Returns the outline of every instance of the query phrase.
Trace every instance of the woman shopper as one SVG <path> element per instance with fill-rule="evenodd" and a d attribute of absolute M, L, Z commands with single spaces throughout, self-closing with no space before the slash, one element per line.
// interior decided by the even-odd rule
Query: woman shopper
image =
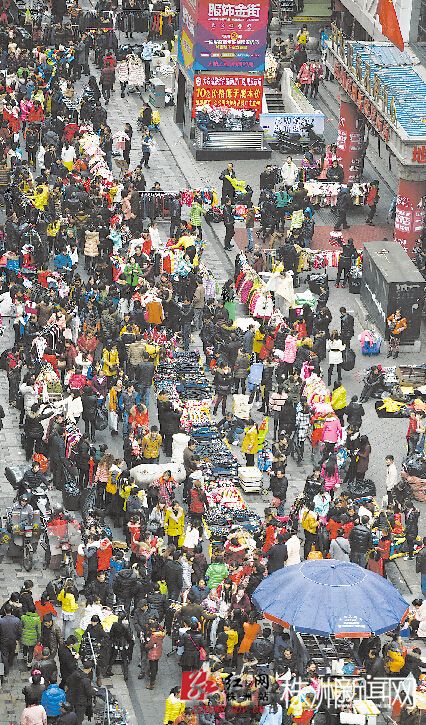
<path fill-rule="evenodd" d="M 254 466 L 255 455 L 258 453 L 259 446 L 258 445 L 258 428 L 253 419 L 249 419 L 247 426 L 244 430 L 244 437 L 242 442 L 241 451 L 245 454 L 246 460 L 246 464 L 249 468 Z"/>
<path fill-rule="evenodd" d="M 345 346 L 341 339 L 337 330 L 331 330 L 330 338 L 326 343 L 326 348 L 328 352 L 328 361 L 329 365 L 328 370 L 328 384 L 330 387 L 333 372 L 335 365 L 337 372 L 337 379 L 340 384 L 341 380 L 341 367 L 343 360 L 343 351 L 345 350 Z"/>
<path fill-rule="evenodd" d="M 356 468 L 356 481 L 362 481 L 364 478 L 369 466 L 369 459 L 371 452 L 371 446 L 368 437 L 365 435 L 361 435 L 359 441 L 359 448 L 357 453 Z"/>
<path fill-rule="evenodd" d="M 75 596 L 76 591 L 72 581 L 67 580 L 63 589 L 59 593 L 57 598 L 62 607 L 63 629 L 63 637 L 65 641 L 69 635 L 73 634 L 75 615 L 79 607 L 76 601 Z"/>
<path fill-rule="evenodd" d="M 387 318 L 387 324 L 389 331 L 389 348 L 387 356 L 388 358 L 393 356 L 394 359 L 398 358 L 401 334 L 407 329 L 408 324 L 406 318 L 402 316 L 400 309 L 396 309 L 395 313 Z"/>
<path fill-rule="evenodd" d="M 34 606 L 31 606 L 26 613 L 22 614 L 21 618 L 22 630 L 22 634 L 21 639 L 23 655 L 27 660 L 28 667 L 30 667 L 33 659 L 34 646 L 40 641 L 41 635 L 41 621 L 39 616 L 36 611 Z"/>

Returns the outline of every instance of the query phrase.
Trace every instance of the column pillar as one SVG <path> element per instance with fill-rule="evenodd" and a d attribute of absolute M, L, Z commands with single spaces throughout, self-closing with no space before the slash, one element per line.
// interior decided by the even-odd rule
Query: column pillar
<path fill-rule="evenodd" d="M 426 180 L 408 180 L 400 177 L 398 186 L 395 221 L 394 228 L 394 240 L 398 242 L 412 258 L 413 256 L 413 250 L 422 233 L 425 225 Z"/>
<path fill-rule="evenodd" d="M 357 107 L 346 95 L 342 93 L 340 107 L 340 116 L 337 140 L 337 146 L 339 158 L 344 171 L 344 179 L 345 183 L 360 181 L 363 167 L 363 159 L 365 151 L 364 146 L 364 118 L 359 112 Z"/>

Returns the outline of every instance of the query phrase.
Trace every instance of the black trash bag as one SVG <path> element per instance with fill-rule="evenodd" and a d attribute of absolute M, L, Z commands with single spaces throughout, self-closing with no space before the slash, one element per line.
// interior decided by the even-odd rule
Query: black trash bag
<path fill-rule="evenodd" d="M 426 479 L 426 462 L 422 454 L 416 454 L 410 456 L 406 458 L 402 465 L 405 471 L 411 476 L 416 477 L 422 479 Z"/>
<path fill-rule="evenodd" d="M 205 220 L 206 220 L 208 224 L 217 223 L 219 223 L 223 221 L 223 215 L 222 213 L 219 209 L 215 210 L 217 209 L 213 210 L 208 210 L 205 215 Z"/>
<path fill-rule="evenodd" d="M 341 366 L 344 371 L 350 371 L 354 369 L 355 365 L 356 356 L 354 351 L 350 348 L 346 348 L 343 352 L 343 358 Z"/>
<path fill-rule="evenodd" d="M 63 487 L 63 504 L 65 509 L 73 511 L 79 510 L 80 506 L 81 493 L 77 479 L 72 475 L 75 471 L 75 467 L 70 467 L 70 469 L 64 468 L 65 481 Z"/>
<path fill-rule="evenodd" d="M 376 486 L 374 482 L 370 479 L 366 479 L 362 480 L 356 480 L 352 482 L 348 485 L 348 492 L 352 498 L 362 498 L 372 496 L 376 496 Z"/>
<path fill-rule="evenodd" d="M 102 408 L 98 408 L 96 412 L 95 422 L 95 426 L 96 430 L 100 431 L 105 430 L 108 426 L 108 412 Z"/>
<path fill-rule="evenodd" d="M 328 279 L 327 274 L 321 273 L 313 273 L 307 276 L 308 286 L 310 291 L 314 294 L 320 295 L 322 287 L 328 288 Z"/>

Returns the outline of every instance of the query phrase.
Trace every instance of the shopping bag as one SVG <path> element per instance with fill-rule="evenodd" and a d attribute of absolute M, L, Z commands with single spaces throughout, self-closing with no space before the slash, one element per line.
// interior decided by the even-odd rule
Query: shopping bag
<path fill-rule="evenodd" d="M 342 369 L 346 371 L 350 371 L 354 369 L 356 356 L 354 350 L 347 348 L 343 351 Z"/>

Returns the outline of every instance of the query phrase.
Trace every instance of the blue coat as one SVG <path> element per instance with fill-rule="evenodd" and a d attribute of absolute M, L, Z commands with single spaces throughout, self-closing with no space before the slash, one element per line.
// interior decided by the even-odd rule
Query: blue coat
<path fill-rule="evenodd" d="M 66 701 L 66 695 L 63 689 L 61 689 L 55 682 L 47 687 L 47 689 L 42 693 L 41 704 L 44 708 L 48 717 L 58 717 L 61 713 L 61 704 Z"/>

